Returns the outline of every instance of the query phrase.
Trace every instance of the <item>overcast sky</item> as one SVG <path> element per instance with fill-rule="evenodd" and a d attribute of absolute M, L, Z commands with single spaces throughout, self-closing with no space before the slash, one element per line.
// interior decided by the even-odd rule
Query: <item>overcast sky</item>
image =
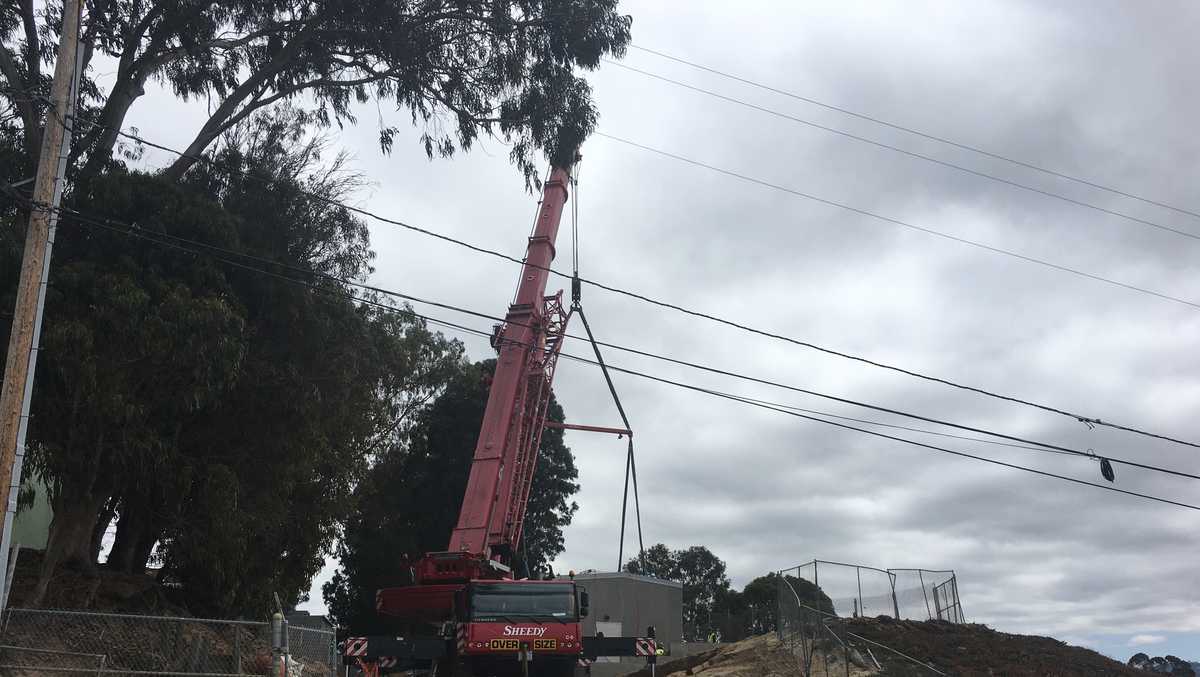
<path fill-rule="evenodd" d="M 579 199 L 583 275 L 815 343 L 988 389 L 1188 439 L 1200 439 L 1200 309 L 1006 257 L 722 175 L 598 137 L 585 145 Z M 1011 632 L 1047 634 L 1124 659 L 1137 650 L 1200 658 L 1200 576 L 1196 564 L 1199 513 L 975 462 L 619 375 L 615 379 L 636 431 L 646 544 L 706 545 L 727 562 L 733 583 L 816 558 L 890 567 L 955 569 L 968 619 Z M 819 100 L 1198 212 L 1196 33 L 1200 8 L 1186 2 L 902 2 L 626 2 L 636 43 Z M 831 134 L 606 65 L 592 75 L 602 131 L 837 202 L 1182 298 L 1200 302 L 1200 242 Z M 1070 419 L 890 373 L 585 287 L 584 303 L 598 338 L 859 400 L 1197 473 L 1197 449 L 1082 425 Z M 360 202 L 373 210 L 520 257 L 535 205 L 500 143 L 491 140 L 452 161 L 426 161 L 413 133 L 385 157 L 377 149 L 377 108 L 363 107 L 360 125 L 335 136 L 373 183 Z M 1200 235 L 1199 219 L 1030 171 L 721 78 L 633 49 L 625 63 L 802 118 Z M 516 266 L 381 224 L 372 224 L 378 285 L 498 315 L 505 310 L 517 275 Z M 616 563 L 624 442 L 569 432 L 581 475 L 580 509 L 557 567 L 611 569 Z M 612 352 L 611 363 L 736 393 L 846 415 L 896 421 L 834 403 Z M 619 422 L 597 369 L 564 361 L 554 386 L 571 422 L 606 425 Z M 159 92 L 129 118 L 147 137 L 180 146 L 199 125 L 205 113 Z M 1101 482 L 1096 462 L 903 432 L 926 442 Z M 1117 487 L 1200 503 L 1196 483 L 1117 466 Z M 484 340 L 466 339 L 473 360 L 492 355 Z M 484 328 L 483 323 L 432 309 L 418 310 Z M 321 608 L 318 579 L 311 608 Z"/>

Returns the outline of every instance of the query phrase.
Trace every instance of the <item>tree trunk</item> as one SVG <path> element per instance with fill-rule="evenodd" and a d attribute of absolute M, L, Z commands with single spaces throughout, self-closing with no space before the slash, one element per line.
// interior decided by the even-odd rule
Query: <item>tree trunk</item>
<path fill-rule="evenodd" d="M 99 174 L 104 165 L 111 160 L 113 151 L 121 130 L 121 125 L 133 103 L 146 93 L 141 83 L 136 83 L 112 94 L 106 103 L 94 146 L 87 148 L 89 158 L 79 174 L 84 177 L 93 177 Z M 84 151 L 83 143 L 78 149 L 72 149 L 75 156 Z"/>
<path fill-rule="evenodd" d="M 159 520 L 153 518 L 154 510 L 161 510 L 162 506 L 151 506 L 142 501 L 132 500 L 128 496 L 123 503 L 123 510 L 117 526 L 116 537 L 107 565 L 111 570 L 134 574 L 144 574 L 146 564 L 154 545 L 160 538 L 163 528 Z"/>
<path fill-rule="evenodd" d="M 113 497 L 107 503 L 95 525 L 92 532 L 90 551 L 90 561 L 96 563 L 103 544 L 103 538 L 116 513 L 117 498 Z"/>
<path fill-rule="evenodd" d="M 135 534 L 137 530 L 136 523 L 141 518 L 141 512 L 135 507 L 130 506 L 127 500 L 122 505 L 121 513 L 117 523 L 114 542 L 105 566 L 110 570 L 122 572 L 127 572 L 131 565 L 135 545 L 137 538 Z"/>
<path fill-rule="evenodd" d="M 134 549 L 130 573 L 144 574 L 155 544 L 158 542 L 163 530 L 156 523 L 152 528 L 144 529 L 140 538 Z"/>
<path fill-rule="evenodd" d="M 35 591 L 30 601 L 30 606 L 37 607 L 43 604 L 47 590 L 55 572 L 60 564 L 77 565 L 89 572 L 94 569 L 91 553 L 92 532 L 108 496 L 75 497 L 61 491 L 53 502 L 54 515 L 51 524 L 45 552 Z"/>

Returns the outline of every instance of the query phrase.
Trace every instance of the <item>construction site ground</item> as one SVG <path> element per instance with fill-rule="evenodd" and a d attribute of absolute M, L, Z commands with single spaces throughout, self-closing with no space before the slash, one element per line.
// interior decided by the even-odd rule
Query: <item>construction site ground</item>
<path fill-rule="evenodd" d="M 979 624 L 958 625 L 936 621 L 899 621 L 886 617 L 846 620 L 840 628 L 923 662 L 944 674 L 959 677 L 1142 677 L 1144 673 L 1088 649 L 1069 645 L 1052 638 L 1001 633 Z M 799 677 L 804 675 L 800 651 L 769 634 L 719 646 L 681 659 L 666 661 L 656 667 L 658 677 L 692 675 L 707 677 Z M 814 677 L 863 677 L 877 675 L 881 677 L 930 677 L 937 673 L 885 649 L 861 640 L 851 639 L 855 654 L 848 663 L 843 648 L 831 640 L 817 643 L 809 673 Z M 648 669 L 631 673 L 631 677 L 651 677 Z"/>

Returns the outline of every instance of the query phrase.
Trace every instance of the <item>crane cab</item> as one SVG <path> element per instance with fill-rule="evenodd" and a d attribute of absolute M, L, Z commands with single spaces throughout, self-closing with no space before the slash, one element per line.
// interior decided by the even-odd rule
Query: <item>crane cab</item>
<path fill-rule="evenodd" d="M 527 662 L 530 675 L 545 677 L 566 677 L 572 675 L 583 652 L 583 641 L 580 621 L 588 614 L 588 596 L 586 590 L 571 580 L 534 581 L 530 580 L 473 580 L 456 596 L 455 653 L 461 663 L 470 669 L 470 674 L 522 675 L 522 662 Z"/>

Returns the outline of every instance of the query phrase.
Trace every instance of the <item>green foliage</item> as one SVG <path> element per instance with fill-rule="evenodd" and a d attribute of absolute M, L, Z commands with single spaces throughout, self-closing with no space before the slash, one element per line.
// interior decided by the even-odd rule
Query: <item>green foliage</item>
<path fill-rule="evenodd" d="M 662 543 L 658 543 L 645 550 L 640 556 L 630 560 L 625 567 L 626 571 L 655 577 L 666 580 L 679 580 L 678 563 L 678 553 L 670 549 Z"/>
<path fill-rule="evenodd" d="M 742 593 L 746 615 L 745 628 L 748 633 L 756 635 L 775 630 L 778 624 L 778 594 L 780 587 L 779 575 L 773 572 L 765 576 L 757 577 L 745 586 Z"/>
<path fill-rule="evenodd" d="M 719 629 L 724 640 L 729 641 L 774 631 L 778 626 L 780 605 L 779 594 L 787 596 L 784 602 L 786 608 L 794 610 L 798 609 L 797 600 L 806 607 L 833 614 L 833 602 L 820 588 L 810 581 L 790 575 L 784 579 L 777 573 L 773 572 L 754 579 L 744 587 L 741 592 L 731 591 L 718 598 L 714 611 L 715 625 Z M 806 615 L 814 612 L 802 611 Z"/>
<path fill-rule="evenodd" d="M 778 587 L 782 594 L 791 594 L 799 599 L 799 603 L 805 606 L 827 614 L 835 614 L 833 602 L 823 590 L 816 583 L 803 578 L 788 575 L 784 578 L 788 585 Z"/>
<path fill-rule="evenodd" d="M 164 494 L 175 494 L 190 481 L 194 467 L 181 456 L 180 442 L 184 422 L 217 403 L 240 376 L 247 347 L 245 311 L 214 264 L 177 250 L 165 250 L 142 241 L 62 224 L 55 252 L 54 284 L 48 294 L 30 436 L 29 468 L 48 481 L 60 534 L 74 529 L 80 536 L 62 544 L 61 558 L 89 565 L 92 556 L 80 525 L 67 526 L 67 503 L 97 508 L 125 484 L 153 477 Z M 100 213 L 117 214 L 148 229 L 227 243 L 234 237 L 235 223 L 206 200 L 146 175 L 114 174 L 95 181 L 92 192 L 78 199 Z"/>
<path fill-rule="evenodd" d="M 181 2 L 166 0 L 135 2 L 99 1 L 88 3 L 82 48 L 87 59 L 102 53 L 118 65 L 102 92 L 89 74 L 83 83 L 85 115 L 105 125 L 88 130 L 75 152 L 89 158 L 84 174 L 94 177 L 112 158 L 118 129 L 151 80 L 164 82 L 179 98 L 209 101 L 210 114 L 187 148 L 187 155 L 198 155 L 222 134 L 263 108 L 281 101 L 304 106 L 307 119 L 318 126 L 354 122 L 353 103 L 388 102 L 423 130 L 421 143 L 430 157 L 470 148 L 480 135 L 495 135 L 511 146 L 510 157 L 528 179 L 534 179 L 540 154 L 562 164 L 595 127 L 596 115 L 588 85 L 575 71 L 596 68 L 604 55 L 622 56 L 630 38 L 631 18 L 617 13 L 617 0 L 321 0 L 231 0 L 220 2 Z M 44 15 L 21 11 L 20 3 L 6 3 L 0 11 L 3 74 L 14 92 L 45 95 L 47 74 L 59 28 L 62 3 L 51 1 Z M 22 127 L 40 129 L 40 104 L 24 105 L 29 98 L 9 93 Z M 383 122 L 379 142 L 390 150 L 398 127 Z M 177 180 L 195 161 L 182 157 L 168 172 Z M 35 139 L 23 140 L 27 157 L 37 155 Z"/>
<path fill-rule="evenodd" d="M 319 569 L 351 507 L 352 492 L 376 451 L 395 438 L 398 426 L 448 378 L 460 358 L 461 348 L 430 332 L 410 314 L 351 303 L 342 294 L 341 284 L 310 275 L 307 288 L 246 271 L 229 273 L 246 307 L 251 333 L 244 377 L 188 436 L 188 451 L 209 467 L 222 463 L 228 470 L 223 483 L 198 483 L 162 545 L 164 573 L 185 582 L 190 605 L 202 605 L 219 589 L 231 600 L 215 608 L 266 610 L 275 591 L 293 602 Z M 321 197 L 340 198 L 353 181 L 329 170 L 301 179 L 317 155 L 314 145 L 289 146 L 288 124 L 272 124 L 248 131 L 238 149 L 219 153 L 217 167 L 195 172 L 184 183 L 211 190 L 241 220 L 240 241 L 243 250 L 318 274 L 361 279 L 370 269 L 366 225 Z M 254 176 L 274 176 L 269 187 L 246 179 L 242 168 Z"/>
<path fill-rule="evenodd" d="M 482 421 L 495 360 L 463 365 L 436 400 L 417 415 L 403 442 L 393 445 L 356 489 L 354 499 L 357 510 L 349 517 L 338 551 L 340 566 L 332 581 L 323 588 L 325 600 L 338 623 L 357 632 L 383 631 L 388 625 L 374 611 L 374 593 L 378 588 L 411 584 L 412 580 L 403 559 L 446 548 L 462 502 L 472 458 Z M 569 499 L 579 489 L 573 455 L 564 443 L 562 430 L 546 430 L 542 437 L 524 529 L 524 546 L 519 548 L 516 572 L 538 571 L 563 550 L 563 528 L 569 525 L 578 506 Z M 547 418 L 562 422 L 563 411 L 552 396 Z"/>
<path fill-rule="evenodd" d="M 625 571 L 683 582 L 683 610 L 685 631 L 695 638 L 704 637 L 714 627 L 713 612 L 719 600 L 729 593 L 730 583 L 726 575 L 726 564 L 704 546 L 695 546 L 682 550 L 671 550 L 663 544 L 659 543 L 646 550 L 644 570 L 637 557 L 630 560 L 625 564 Z"/>
<path fill-rule="evenodd" d="M 273 593 L 297 602 L 326 555 L 350 509 L 351 492 L 380 450 L 395 442 L 406 419 L 440 388 L 461 360 L 461 346 L 431 332 L 405 308 L 388 309 L 354 302 L 343 284 L 326 276 L 362 278 L 371 270 L 366 225 L 324 198 L 341 199 L 357 184 L 336 160 L 320 165 L 320 144 L 298 139 L 303 117 L 288 111 L 241 128 L 215 157 L 175 184 L 159 176 L 114 171 L 81 185 L 70 199 L 81 210 L 136 224 L 134 234 L 178 236 L 281 263 L 274 276 L 241 268 L 215 258 L 116 233 L 65 218 L 60 227 L 30 434 L 30 469 L 49 481 L 55 510 L 43 584 L 61 559 L 90 567 L 96 558 L 93 534 L 105 526 L 109 509 L 119 516 L 109 568 L 139 573 L 154 550 L 176 592 L 195 613 L 260 615 L 270 608 Z M 3 279 L 9 299 L 16 275 Z M 268 180 L 248 180 L 243 170 Z"/>
<path fill-rule="evenodd" d="M 714 602 L 712 614 L 712 629 L 718 633 L 722 641 L 737 641 L 744 638 L 746 634 L 743 630 L 747 624 L 748 612 L 748 606 L 745 593 L 732 589 L 728 589 L 719 592 Z"/>

